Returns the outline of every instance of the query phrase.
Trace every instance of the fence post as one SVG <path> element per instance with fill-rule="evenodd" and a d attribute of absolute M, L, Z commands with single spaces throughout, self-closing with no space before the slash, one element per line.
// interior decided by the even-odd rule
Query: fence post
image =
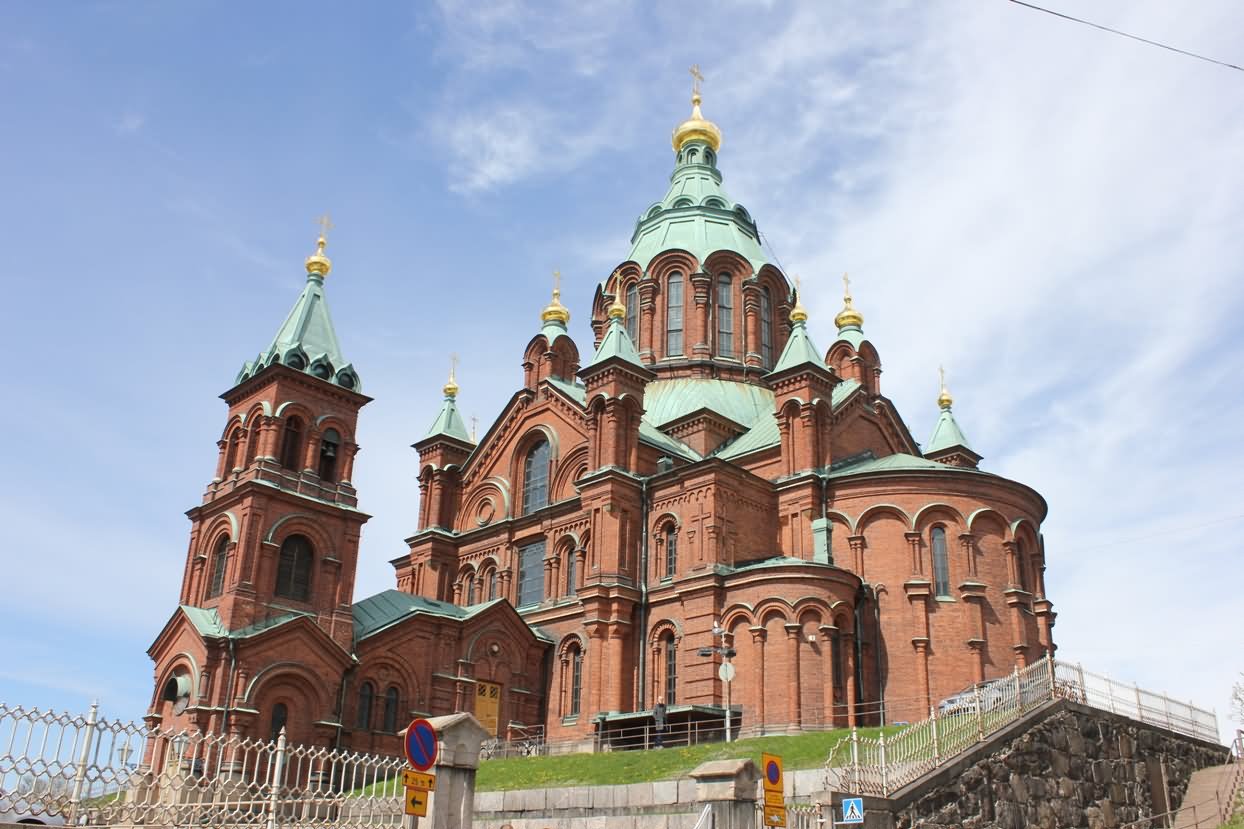
<path fill-rule="evenodd" d="M 851 747 L 854 787 L 854 793 L 861 793 L 862 789 L 860 781 L 860 769 L 858 743 L 858 731 L 853 727 L 851 731 Z"/>
<path fill-rule="evenodd" d="M 930 719 L 932 730 L 933 748 L 935 763 L 939 766 L 941 760 L 938 724 L 936 706 L 930 706 Z"/>
<path fill-rule="evenodd" d="M 879 754 L 881 773 L 881 778 L 882 792 L 883 796 L 888 797 L 888 773 L 886 755 L 886 747 L 885 734 L 884 730 L 879 733 Z"/>
<path fill-rule="evenodd" d="M 1013 679 L 1016 696 L 1017 707 L 1020 713 L 1022 713 L 1024 708 L 1022 695 L 1021 682 L 1018 665 L 1016 665 L 1013 670 Z"/>
<path fill-rule="evenodd" d="M 87 764 L 89 759 L 97 725 L 98 701 L 93 701 L 89 710 L 85 727 L 83 743 L 76 765 L 70 812 L 67 822 L 70 826 L 76 825 L 83 799 Z"/>
<path fill-rule="evenodd" d="M 1057 690 L 1055 672 L 1056 666 L 1053 659 L 1051 651 L 1046 650 L 1046 659 L 1048 678 L 1049 699 L 1053 700 L 1057 697 L 1056 688 Z"/>
<path fill-rule="evenodd" d="M 978 741 L 983 741 L 984 739 L 982 703 L 980 697 L 979 686 L 974 686 L 973 691 L 975 715 L 978 734 Z"/>
<path fill-rule="evenodd" d="M 276 748 L 276 754 L 272 769 L 269 798 L 267 825 L 268 829 L 275 829 L 280 800 L 280 788 L 283 777 L 287 738 L 285 729 L 283 726 L 278 736 Z"/>

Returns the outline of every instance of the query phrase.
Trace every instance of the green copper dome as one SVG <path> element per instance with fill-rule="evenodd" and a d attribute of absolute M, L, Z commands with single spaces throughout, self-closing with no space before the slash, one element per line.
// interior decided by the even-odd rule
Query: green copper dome
<path fill-rule="evenodd" d="M 704 140 L 690 140 L 678 151 L 669 189 L 663 199 L 650 207 L 637 221 L 629 257 L 645 270 L 653 258 L 664 251 L 675 249 L 686 250 L 702 262 L 710 253 L 722 250 L 734 251 L 748 260 L 756 272 L 768 262 L 761 248 L 758 228 L 746 209 L 730 199 L 721 186 L 722 176 L 716 165 L 716 151 Z"/>

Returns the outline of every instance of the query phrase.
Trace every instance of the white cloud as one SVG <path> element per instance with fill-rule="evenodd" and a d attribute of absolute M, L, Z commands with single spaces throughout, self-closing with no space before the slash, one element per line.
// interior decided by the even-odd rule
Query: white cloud
<path fill-rule="evenodd" d="M 142 129 L 146 122 L 145 116 L 136 112 L 127 112 L 122 115 L 115 124 L 115 128 L 119 134 L 132 134 L 136 133 Z"/>

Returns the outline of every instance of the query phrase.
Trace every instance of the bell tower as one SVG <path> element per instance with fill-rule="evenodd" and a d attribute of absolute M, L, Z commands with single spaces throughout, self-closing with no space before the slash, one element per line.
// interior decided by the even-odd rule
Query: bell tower
<path fill-rule="evenodd" d="M 306 280 L 303 290 L 270 345 L 242 367 L 233 386 L 221 396 L 228 408 L 214 477 L 208 485 L 201 504 L 186 512 L 192 524 L 179 604 L 214 614 L 223 633 L 231 636 L 300 616 L 309 618 L 348 654 L 352 644 L 351 605 L 361 527 L 370 517 L 359 511 L 352 479 L 358 412 L 370 399 L 362 394 L 359 376 L 341 351 L 326 304 L 324 284 L 331 268 L 322 231 L 314 253 L 306 259 Z"/>

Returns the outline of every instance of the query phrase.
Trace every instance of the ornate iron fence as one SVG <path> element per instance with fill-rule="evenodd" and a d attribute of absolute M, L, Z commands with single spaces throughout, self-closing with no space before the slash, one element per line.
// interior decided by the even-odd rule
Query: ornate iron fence
<path fill-rule="evenodd" d="M 279 827 L 326 825 L 345 827 L 395 826 L 402 812 L 401 781 L 402 759 L 290 743 L 283 732 L 272 742 L 230 735 L 151 729 L 142 724 L 101 719 L 94 704 L 86 716 L 0 705 L 0 812 L 63 818 L 68 825 L 254 826 Z"/>
<path fill-rule="evenodd" d="M 1023 716 L 1034 707 L 1052 699 L 1065 698 L 1214 743 L 1219 739 L 1217 716 L 1212 712 L 1094 674 L 1076 665 L 1047 658 L 1005 677 L 982 684 L 931 709 L 929 718 L 888 736 L 884 732 L 876 738 L 861 737 L 855 729 L 834 746 L 826 763 L 826 783 L 831 790 L 887 796 Z"/>

